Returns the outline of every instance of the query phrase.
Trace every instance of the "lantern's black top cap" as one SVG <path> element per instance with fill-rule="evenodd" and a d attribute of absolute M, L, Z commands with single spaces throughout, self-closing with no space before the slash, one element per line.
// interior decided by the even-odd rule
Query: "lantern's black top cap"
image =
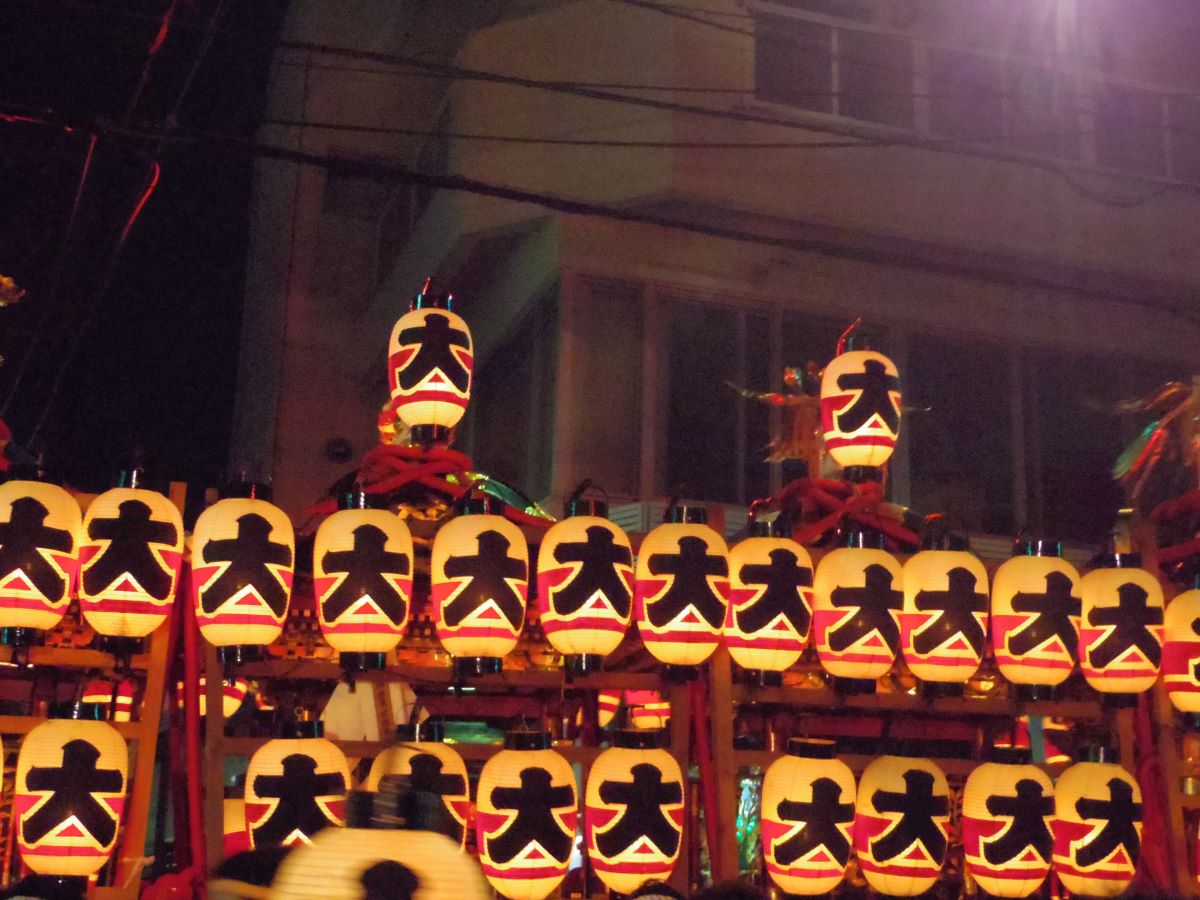
<path fill-rule="evenodd" d="M 506 733 L 504 741 L 504 749 L 525 751 L 536 750 L 546 750 L 552 747 L 552 739 L 549 731 L 512 730 Z"/>
<path fill-rule="evenodd" d="M 49 708 L 49 717 L 55 719 L 94 720 L 103 720 L 103 709 L 101 704 L 87 703 L 80 701 L 68 701 L 54 704 Z"/>
<path fill-rule="evenodd" d="M 420 292 L 414 296 L 410 308 L 414 310 L 419 309 L 452 309 L 453 295 L 448 291 L 443 290 L 432 282 L 432 278 L 427 278 Z"/>
<path fill-rule="evenodd" d="M 388 504 L 384 495 L 377 493 L 370 493 L 360 490 L 351 490 L 338 493 L 336 497 L 338 510 L 369 509 L 386 509 Z"/>
<path fill-rule="evenodd" d="M 615 732 L 612 740 L 615 747 L 625 749 L 660 749 L 666 745 L 666 734 L 664 729 L 623 729 Z"/>
<path fill-rule="evenodd" d="M 602 499 L 590 497 L 576 497 L 568 500 L 564 505 L 564 513 L 565 517 L 582 516 L 593 516 L 601 518 L 608 518 L 608 504 Z"/>
<path fill-rule="evenodd" d="M 1019 556 L 1062 557 L 1062 542 L 1041 538 L 1021 535 L 1014 540 L 1012 556 Z"/>
<path fill-rule="evenodd" d="M 854 522 L 846 528 L 843 534 L 843 546 L 858 549 L 884 549 L 884 538 L 882 532 Z"/>
<path fill-rule="evenodd" d="M 833 759 L 836 754 L 836 742 L 832 740 L 827 740 L 807 738 L 789 738 L 787 745 L 787 753 L 792 756 L 811 759 Z"/>
<path fill-rule="evenodd" d="M 504 503 L 498 498 L 482 493 L 473 493 L 460 502 L 460 512 L 465 515 L 482 514 L 503 515 Z"/>
<path fill-rule="evenodd" d="M 1080 762 L 1107 763 L 1119 763 L 1119 754 L 1115 748 L 1104 745 L 1083 745 L 1076 753 L 1076 760 Z"/>
<path fill-rule="evenodd" d="M 675 505 L 668 508 L 664 513 L 663 521 L 667 523 L 707 524 L 708 519 L 707 510 L 703 507 L 683 505 Z"/>
<path fill-rule="evenodd" d="M 844 344 L 844 352 L 855 351 L 873 350 L 875 342 L 872 335 L 868 332 L 855 330 L 846 336 Z"/>
<path fill-rule="evenodd" d="M 752 537 L 788 537 L 789 531 L 788 524 L 782 514 L 768 518 L 752 518 L 749 524 L 749 532 Z"/>
<path fill-rule="evenodd" d="M 984 757 L 987 762 L 1016 765 L 1025 765 L 1031 763 L 1031 753 L 1030 748 L 1010 746 L 991 746 L 985 750 Z"/>
<path fill-rule="evenodd" d="M 284 722 L 279 729 L 280 738 L 290 739 L 301 738 L 322 738 L 324 734 L 324 722 L 320 720 L 302 722 Z"/>
<path fill-rule="evenodd" d="M 272 490 L 270 484 L 264 482 L 241 480 L 227 483 L 219 492 L 222 499 L 232 498 L 259 499 L 267 501 L 272 500 Z"/>
<path fill-rule="evenodd" d="M 920 550 L 931 550 L 966 551 L 970 548 L 969 540 L 965 536 L 953 532 L 949 526 L 939 515 L 927 517 L 924 522 L 921 531 Z"/>
<path fill-rule="evenodd" d="M 1125 553 L 1111 552 L 1107 552 L 1100 557 L 1100 565 L 1104 568 L 1137 568 L 1141 566 L 1141 554 L 1129 552 Z"/>
<path fill-rule="evenodd" d="M 396 741 L 413 742 L 445 742 L 445 730 L 443 722 L 430 720 L 423 722 L 413 722 L 396 725 L 395 736 Z"/>

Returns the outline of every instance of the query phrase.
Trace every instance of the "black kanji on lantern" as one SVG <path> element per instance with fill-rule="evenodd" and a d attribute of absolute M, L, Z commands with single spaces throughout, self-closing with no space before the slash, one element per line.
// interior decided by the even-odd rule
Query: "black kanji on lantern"
<path fill-rule="evenodd" d="M 552 786 L 550 772 L 538 767 L 528 767 L 520 772 L 521 787 L 499 787 L 492 789 L 491 802 L 497 811 L 516 810 L 516 815 L 501 835 L 487 838 L 488 855 L 492 861 L 503 864 L 511 861 L 529 844 L 537 842 L 552 858 L 564 863 L 569 857 L 573 843 L 572 836 L 563 831 L 554 815 L 554 810 L 572 807 L 575 801 L 574 789 L 568 785 Z"/>
<path fill-rule="evenodd" d="M 458 796 L 466 794 L 467 789 L 463 776 L 456 774 L 447 774 L 443 772 L 443 760 L 429 753 L 417 753 L 410 760 L 410 785 L 413 790 L 426 792 L 444 796 Z"/>
<path fill-rule="evenodd" d="M 737 625 L 740 631 L 751 634 L 767 626 L 781 613 L 801 635 L 807 634 L 811 620 L 811 611 L 800 589 L 813 585 L 813 570 L 799 564 L 796 554 L 784 548 L 776 548 L 769 553 L 770 563 L 744 565 L 739 572 L 740 581 L 749 586 L 766 586 L 756 601 L 736 612 Z"/>
<path fill-rule="evenodd" d="M 632 564 L 631 550 L 616 543 L 610 529 L 597 525 L 586 528 L 586 541 L 562 543 L 555 548 L 554 557 L 557 562 L 564 564 L 579 562 L 581 567 L 572 579 L 552 593 L 553 610 L 559 615 L 575 614 L 595 593 L 602 593 L 619 616 L 626 617 L 630 613 L 631 591 L 615 566 Z"/>
<path fill-rule="evenodd" d="M 327 552 L 322 561 L 322 567 L 327 574 L 345 573 L 345 578 L 323 603 L 323 611 L 326 621 L 334 621 L 365 596 L 369 596 L 394 625 L 404 621 L 407 611 L 407 604 L 404 598 L 384 576 L 386 574 L 405 575 L 410 572 L 411 562 L 408 554 L 385 550 L 388 534 L 374 525 L 361 525 L 353 531 L 353 549 Z"/>
<path fill-rule="evenodd" d="M 878 416 L 891 432 L 896 433 L 899 427 L 899 416 L 888 391 L 900 391 L 900 384 L 897 376 L 888 374 L 883 363 L 874 359 L 867 359 L 864 364 L 864 371 L 860 373 L 847 373 L 837 378 L 837 388 L 844 390 L 857 390 L 862 391 L 851 405 L 836 416 L 838 430 L 847 433 L 854 432 L 866 425 L 874 416 Z"/>
<path fill-rule="evenodd" d="M 509 557 L 510 540 L 498 531 L 486 530 L 477 535 L 478 555 L 470 557 L 452 557 L 445 562 L 443 567 L 446 578 L 466 577 L 470 579 L 445 608 L 443 614 L 445 625 L 456 628 L 469 615 L 489 599 L 493 600 L 513 628 L 520 628 L 524 613 L 524 605 L 520 594 L 506 579 L 524 579 L 526 575 L 526 562 Z"/>
<path fill-rule="evenodd" d="M 878 790 L 872 796 L 872 804 L 880 813 L 898 813 L 902 816 L 887 833 L 872 842 L 871 851 L 877 861 L 886 861 L 904 853 L 916 842 L 921 843 L 931 858 L 937 860 L 942 858 L 946 850 L 947 839 L 933 817 L 947 815 L 949 810 L 949 797 L 934 795 L 934 776 L 930 773 L 916 768 L 904 772 L 905 790 L 901 792 Z"/>
<path fill-rule="evenodd" d="M 1131 648 L 1136 647 L 1142 652 L 1151 665 L 1157 667 L 1161 660 L 1161 644 L 1149 628 L 1163 625 L 1164 613 L 1162 606 L 1149 606 L 1147 592 L 1135 583 L 1124 583 L 1118 589 L 1118 606 L 1093 608 L 1090 612 L 1089 621 L 1090 626 L 1113 626 L 1113 630 L 1089 651 L 1089 659 L 1093 668 L 1102 670 Z"/>
<path fill-rule="evenodd" d="M 1015 786 L 1016 795 L 994 795 L 987 798 L 985 805 L 989 814 L 998 817 L 1011 817 L 1011 823 L 996 840 L 985 845 L 983 851 L 984 858 L 992 865 L 999 865 L 1017 859 L 1030 846 L 1047 863 L 1050 859 L 1054 840 L 1045 818 L 1054 812 L 1054 798 L 1045 794 L 1042 785 L 1033 779 L 1020 779 Z"/>
<path fill-rule="evenodd" d="M 720 628 L 724 617 L 724 603 L 707 580 L 711 576 L 727 576 L 729 564 L 723 555 L 709 554 L 706 541 L 696 536 L 685 536 L 678 539 L 678 553 L 661 553 L 650 555 L 647 568 L 652 575 L 674 575 L 669 588 L 660 598 L 648 604 L 647 614 L 651 624 L 657 628 L 663 628 L 690 606 L 713 628 Z"/>
<path fill-rule="evenodd" d="M 435 370 L 439 370 L 460 392 L 466 392 L 469 386 L 470 374 L 452 350 L 452 345 L 469 349 L 470 341 L 467 332 L 451 327 L 447 316 L 437 313 L 431 313 L 426 316 L 422 325 L 405 329 L 399 333 L 397 340 L 400 345 L 419 344 L 419 348 L 414 358 L 399 372 L 398 381 L 400 387 L 407 390 L 416 386 Z"/>
<path fill-rule="evenodd" d="M 100 846 L 107 846 L 114 840 L 118 821 L 116 816 L 95 797 L 93 793 L 118 794 L 124 790 L 124 774 L 118 769 L 97 769 L 101 751 L 88 741 L 75 738 L 62 746 L 62 767 L 31 767 L 26 776 L 26 788 L 31 791 L 52 791 L 47 800 L 22 822 L 22 836 L 26 844 L 35 844 L 73 816 Z"/>
<path fill-rule="evenodd" d="M 899 631 L 894 612 L 899 612 L 903 605 L 903 593 L 893 588 L 893 573 L 882 564 L 870 564 L 864 571 L 864 587 L 837 587 L 830 594 L 830 602 L 836 609 L 856 608 L 856 613 L 827 632 L 827 642 L 834 652 L 843 652 L 875 630 L 893 653 L 899 646 Z"/>
<path fill-rule="evenodd" d="M 131 575 L 147 594 L 159 600 L 166 599 L 171 589 L 172 577 L 163 567 L 151 549 L 152 544 L 173 546 L 178 538 L 177 528 L 173 523 L 152 520 L 152 509 L 145 502 L 130 499 L 120 503 L 116 518 L 94 518 L 88 526 L 88 538 L 109 541 L 83 575 L 84 588 L 90 595 L 98 594 L 126 574 Z"/>
<path fill-rule="evenodd" d="M 1194 636 L 1200 637 L 1200 618 L 1192 619 L 1191 627 Z M 1200 681 L 1200 659 L 1192 665 L 1192 677 L 1198 681 Z"/>
<path fill-rule="evenodd" d="M 783 800 L 778 804 L 777 815 L 782 822 L 804 822 L 803 827 L 791 837 L 775 845 L 775 860 L 782 865 L 789 865 L 821 846 L 843 867 L 848 863 L 851 848 L 849 841 L 839 826 L 846 825 L 854 820 L 855 804 L 842 802 L 842 787 L 834 779 L 822 777 L 811 782 L 812 800 L 808 802 Z"/>
<path fill-rule="evenodd" d="M 1046 577 L 1046 587 L 1044 593 L 1017 593 L 1012 596 L 1011 605 L 1014 612 L 1036 614 L 1025 627 L 1009 636 L 1008 646 L 1011 653 L 1022 656 L 1057 636 L 1069 651 L 1078 641 L 1076 626 L 1072 621 L 1081 615 L 1081 599 L 1073 594 L 1074 584 L 1068 576 L 1060 572 L 1051 572 Z"/>
<path fill-rule="evenodd" d="M 74 537 L 68 531 L 47 526 L 45 522 L 49 512 L 43 504 L 31 497 L 21 497 L 12 502 L 9 522 L 0 523 L 0 579 L 20 569 L 38 591 L 46 597 L 56 598 L 64 594 L 67 586 L 66 578 L 45 559 L 42 550 L 52 550 L 67 553 L 74 548 Z"/>
<path fill-rule="evenodd" d="M 624 805 L 625 809 L 613 827 L 597 836 L 596 844 L 603 856 L 612 859 L 642 838 L 646 838 L 664 855 L 671 856 L 678 850 L 679 832 L 662 810 L 663 805 L 681 803 L 683 799 L 682 786 L 677 782 L 663 782 L 661 769 L 651 764 L 641 763 L 631 767 L 632 782 L 602 781 L 599 790 L 600 800 L 607 804 Z"/>
<path fill-rule="evenodd" d="M 1136 863 L 1140 850 L 1140 839 L 1135 826 L 1142 819 L 1142 804 L 1134 801 L 1133 788 L 1122 779 L 1113 778 L 1108 781 L 1109 800 L 1080 798 L 1076 803 L 1076 811 L 1083 819 L 1099 819 L 1104 821 L 1104 825 L 1088 844 L 1080 847 L 1076 855 L 1076 862 L 1082 866 L 1092 866 L 1108 858 L 1119 846 L 1123 846 L 1130 861 Z"/>
<path fill-rule="evenodd" d="M 977 576 L 965 567 L 954 567 L 947 573 L 948 591 L 919 591 L 914 598 L 915 609 L 922 612 L 939 611 L 940 615 L 914 637 L 913 646 L 917 653 L 926 655 L 945 644 L 957 635 L 961 635 L 977 655 L 982 655 L 986 636 L 985 627 L 976 619 L 976 614 L 988 612 L 988 598 L 986 594 L 977 592 Z"/>
<path fill-rule="evenodd" d="M 278 799 L 278 803 L 267 820 L 261 825 L 253 828 L 256 845 L 281 843 L 296 831 L 310 837 L 318 831 L 333 823 L 317 802 L 317 797 L 339 795 L 346 791 L 344 776 L 339 772 L 317 773 L 315 760 L 306 754 L 291 754 L 282 760 L 282 775 L 256 775 L 252 786 L 255 794 L 262 799 Z"/>
<path fill-rule="evenodd" d="M 287 609 L 288 595 L 269 566 L 274 565 L 286 566 L 292 563 L 292 550 L 288 545 L 270 540 L 272 525 L 266 518 L 253 512 L 239 516 L 237 538 L 210 541 L 203 548 L 202 554 L 204 563 L 229 563 L 228 567 L 202 592 L 202 610 L 211 614 L 247 586 L 252 586 L 276 616 L 282 616 Z"/>

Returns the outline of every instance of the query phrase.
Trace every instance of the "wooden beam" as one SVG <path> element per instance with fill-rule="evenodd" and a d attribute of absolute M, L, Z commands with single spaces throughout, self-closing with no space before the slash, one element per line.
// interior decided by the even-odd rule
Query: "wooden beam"
<path fill-rule="evenodd" d="M 203 761 L 204 795 L 203 801 L 206 856 L 206 870 L 210 876 L 220 864 L 224 857 L 223 837 L 224 765 L 226 753 L 225 744 L 223 706 L 223 687 L 224 673 L 215 647 L 202 640 L 202 651 L 204 655 L 205 691 L 205 705 Z"/>
<path fill-rule="evenodd" d="M 710 681 L 709 709 L 697 712 L 708 715 L 717 792 L 717 848 L 709 848 L 714 882 L 738 878 L 740 874 L 736 824 L 738 800 L 737 795 L 738 780 L 737 775 L 738 765 L 734 755 L 733 740 L 733 711 L 731 662 L 726 646 L 718 647 L 710 659 L 708 669 Z"/>

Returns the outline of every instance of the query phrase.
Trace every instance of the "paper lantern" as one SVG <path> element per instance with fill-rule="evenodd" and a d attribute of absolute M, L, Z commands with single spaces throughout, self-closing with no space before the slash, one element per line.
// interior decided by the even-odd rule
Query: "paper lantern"
<path fill-rule="evenodd" d="M 614 650 L 623 638 L 631 619 L 633 580 L 632 553 L 629 540 L 623 531 L 606 519 L 607 505 L 593 500 L 576 500 L 568 508 L 566 517 L 551 527 L 543 537 L 538 558 L 538 606 L 542 628 L 550 644 L 565 656 L 565 666 L 576 675 L 600 670 L 602 658 Z"/>
<path fill-rule="evenodd" d="M 294 533 L 286 513 L 265 500 L 256 498 L 227 498 L 212 505 L 199 516 L 192 537 L 192 579 L 197 622 L 204 639 L 221 649 L 270 644 L 281 635 L 290 600 L 294 561 Z"/>
<path fill-rule="evenodd" d="M 1200 721 L 1200 584 L 1192 589 L 1181 593 L 1171 600 L 1165 611 L 1162 674 L 1167 693 L 1176 709 L 1185 714 L 1189 725 L 1193 727 Z"/>
<path fill-rule="evenodd" d="M 752 535 L 731 548 L 729 556 L 729 605 L 724 628 L 724 640 L 733 661 L 767 683 L 781 683 L 779 674 L 797 662 L 808 640 L 812 621 L 813 567 L 806 549 L 790 539 L 772 534 L 773 523 L 757 521 L 752 524 Z"/>
<path fill-rule="evenodd" d="M 814 588 L 813 641 L 821 664 L 829 673 L 845 681 L 846 688 L 873 691 L 875 681 L 889 671 L 899 650 L 899 619 L 904 599 L 902 568 L 896 559 L 881 549 L 882 539 L 878 534 L 854 529 L 846 535 L 850 545 L 833 550 L 824 556 L 817 566 Z"/>
<path fill-rule="evenodd" d="M 461 852 L 454 842 L 443 835 L 425 831 L 380 829 L 347 828 L 326 830 L 316 836 L 311 845 L 297 848 L 284 859 L 271 886 L 270 897 L 274 900 L 384 900 L 488 900 L 490 894 L 475 862 Z"/>
<path fill-rule="evenodd" d="M 542 900 L 564 880 L 573 848 L 578 816 L 575 774 L 568 761 L 552 750 L 549 732 L 510 732 L 505 738 L 505 749 L 491 757 L 484 765 L 477 785 L 476 844 L 484 874 L 497 892 L 511 900 Z"/>
<path fill-rule="evenodd" d="M 1114 695 L 1123 702 L 1131 702 L 1132 696 L 1150 689 L 1154 685 L 1160 669 L 1163 639 L 1164 603 L 1162 587 L 1153 575 L 1139 568 L 1140 558 L 1133 554 L 1120 554 L 1109 557 L 1108 567 L 1092 570 L 1084 575 L 1080 583 L 1082 613 L 1079 652 L 1082 672 L 1091 686 L 1102 693 Z"/>
<path fill-rule="evenodd" d="M 128 752 L 124 739 L 111 725 L 100 721 L 56 719 L 39 724 L 24 738 L 18 758 L 12 811 L 17 824 L 17 842 L 22 861 L 31 871 L 44 875 L 83 878 L 99 872 L 108 861 L 116 845 L 125 802 L 128 770 Z"/>
<path fill-rule="evenodd" d="M 960 689 L 977 671 L 986 648 L 988 621 L 988 575 L 981 561 L 965 550 L 965 540 L 953 545 L 952 538 L 947 549 L 925 549 L 913 555 L 903 566 L 904 607 L 900 618 L 902 655 L 913 675 L 930 685 Z"/>
<path fill-rule="evenodd" d="M 500 671 L 502 658 L 515 648 L 524 623 L 527 594 L 528 549 L 524 535 L 516 525 L 491 511 L 499 507 L 488 498 L 469 501 L 465 514 L 454 519 L 440 529 L 433 542 L 431 564 L 431 595 L 438 638 L 446 650 L 455 657 L 460 672 L 484 673 Z"/>
<path fill-rule="evenodd" d="M 245 678 L 235 677 L 224 679 L 222 686 L 222 710 L 224 719 L 229 719 L 239 711 L 250 688 L 249 682 Z M 199 708 L 200 717 L 205 717 L 207 712 L 207 676 L 201 675 L 198 688 Z M 184 687 L 183 682 L 176 682 L 177 705 L 181 710 L 184 705 Z"/>
<path fill-rule="evenodd" d="M 962 830 L 965 865 L 981 888 L 993 897 L 1024 898 L 1036 892 L 1049 873 L 1053 849 L 1054 789 L 1051 780 L 1040 768 L 1029 764 L 1030 755 L 1027 750 L 993 748 L 988 762 L 975 769 L 966 780 L 962 800 Z"/>
<path fill-rule="evenodd" d="M 670 521 L 651 530 L 641 544 L 638 555 L 635 584 L 635 607 L 639 633 L 647 651 L 659 661 L 671 666 L 692 667 L 703 663 L 719 645 L 727 610 L 728 580 L 728 552 L 724 539 L 705 524 L 707 517 L 705 510 L 695 507 L 673 507 L 668 513 Z"/>
<path fill-rule="evenodd" d="M 239 798 L 226 798 L 223 802 L 223 855 L 227 858 L 246 851 L 250 849 L 249 837 L 247 829 L 244 800 Z"/>
<path fill-rule="evenodd" d="M 413 578 L 413 541 L 408 527 L 396 514 L 381 508 L 364 508 L 369 501 L 364 493 L 353 491 L 343 496 L 340 509 L 322 522 L 315 536 L 313 566 L 320 627 L 327 642 L 341 654 L 342 667 L 347 669 L 382 668 L 386 661 L 384 654 L 396 647 L 403 636 L 410 616 Z"/>
<path fill-rule="evenodd" d="M 377 792 L 384 777 L 390 775 L 407 776 L 411 789 L 440 795 L 447 814 L 457 826 L 457 837 L 461 845 L 470 813 L 469 782 L 466 765 L 461 756 L 449 745 L 443 742 L 444 732 L 439 723 L 414 723 L 396 727 L 396 744 L 381 752 L 373 762 L 365 785 L 366 791 Z"/>
<path fill-rule="evenodd" d="M 47 630 L 57 625 L 67 610 L 77 575 L 81 513 L 75 498 L 56 485 L 27 481 L 10 481 L 0 485 L 0 628 Z"/>
<path fill-rule="evenodd" d="M 598 722 L 599 728 L 607 728 L 611 723 L 619 710 L 622 699 L 622 692 L 618 690 L 600 690 L 597 695 Z"/>
<path fill-rule="evenodd" d="M 392 331 L 389 347 L 389 384 L 393 406 L 401 421 L 412 429 L 414 439 L 421 443 L 446 440 L 449 432 L 462 418 L 469 400 L 473 366 L 473 344 L 470 331 L 463 319 L 450 310 L 452 295 L 431 292 L 428 280 L 420 293 L 415 297 L 409 311 L 399 318 Z"/>
<path fill-rule="evenodd" d="M 886 755 L 873 760 L 862 773 L 858 789 L 854 830 L 854 843 L 859 866 L 870 887 L 882 894 L 899 897 L 918 896 L 931 888 L 938 879 L 946 856 L 950 805 L 947 781 L 940 769 L 928 759 Z"/>
<path fill-rule="evenodd" d="M 92 501 L 83 520 L 80 548 L 80 604 L 85 619 L 98 634 L 111 637 L 140 639 L 150 634 L 168 618 L 175 597 L 183 553 L 184 531 L 179 509 L 159 492 L 132 487 L 119 487 L 104 492 Z"/>
<path fill-rule="evenodd" d="M 137 684 L 132 678 L 126 678 L 117 684 L 116 690 L 113 699 L 113 707 L 112 720 L 118 722 L 127 722 L 132 720 L 136 701 Z"/>
<path fill-rule="evenodd" d="M 631 894 L 647 881 L 664 881 L 669 878 L 679 857 L 685 814 L 685 783 L 678 763 L 662 746 L 662 731 L 625 731 L 616 732 L 613 747 L 599 754 L 589 771 L 585 793 L 585 829 L 588 858 L 598 877 L 610 890 L 624 894 Z"/>
<path fill-rule="evenodd" d="M 1140 853 L 1143 820 L 1141 791 L 1135 779 L 1120 766 L 1112 762 L 1113 756 L 1105 750 L 1089 756 L 1093 761 L 1080 762 L 1063 772 L 1056 785 L 1053 862 L 1055 873 L 1064 886 L 1074 894 L 1093 897 L 1114 897 L 1122 893 L 1132 882 Z"/>
<path fill-rule="evenodd" d="M 666 728 L 671 717 L 671 704 L 659 691 L 648 689 L 642 690 L 626 690 L 622 696 L 626 706 L 629 722 L 632 728 L 654 730 Z"/>
<path fill-rule="evenodd" d="M 788 895 L 805 896 L 827 895 L 840 884 L 850 859 L 856 800 L 855 780 L 849 767 L 834 757 L 834 742 L 800 739 L 788 741 L 788 755 L 778 758 L 768 768 L 763 779 L 761 826 L 763 856 L 767 872 L 775 884 Z"/>
<path fill-rule="evenodd" d="M 1080 625 L 1079 575 L 1073 566 L 1061 558 L 1061 544 L 1047 541 L 1018 541 L 1014 547 L 1014 555 L 996 570 L 992 588 L 992 645 L 1000 671 L 1025 699 L 1049 699 L 1054 687 L 1066 680 L 1074 669 Z"/>
<path fill-rule="evenodd" d="M 847 476 L 866 475 L 886 463 L 893 453 L 899 434 L 901 414 L 901 395 L 898 371 L 893 362 L 878 352 L 867 350 L 850 350 L 834 358 L 825 368 L 820 390 L 821 422 L 825 446 L 829 454 L 838 465 L 859 472 L 847 472 Z"/>
<path fill-rule="evenodd" d="M 251 847 L 288 846 L 299 843 L 309 843 L 317 832 L 330 825 L 341 826 L 345 820 L 345 797 L 350 785 L 350 775 L 346 758 L 335 744 L 320 737 L 276 738 L 259 748 L 250 759 L 246 775 L 245 810 Z"/>

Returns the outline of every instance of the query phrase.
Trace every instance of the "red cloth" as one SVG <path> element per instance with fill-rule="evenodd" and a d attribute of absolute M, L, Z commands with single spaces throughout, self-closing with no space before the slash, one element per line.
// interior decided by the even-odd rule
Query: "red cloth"
<path fill-rule="evenodd" d="M 811 544 L 846 518 L 879 531 L 898 549 L 915 548 L 919 541 L 918 535 L 895 520 L 879 514 L 879 506 L 882 501 L 882 486 L 876 482 L 869 482 L 859 485 L 825 479 L 805 478 L 795 479 L 783 488 L 776 500 L 782 508 L 797 507 L 807 511 L 815 510 L 821 516 L 817 521 L 796 525 L 792 537 L 801 544 Z"/>

